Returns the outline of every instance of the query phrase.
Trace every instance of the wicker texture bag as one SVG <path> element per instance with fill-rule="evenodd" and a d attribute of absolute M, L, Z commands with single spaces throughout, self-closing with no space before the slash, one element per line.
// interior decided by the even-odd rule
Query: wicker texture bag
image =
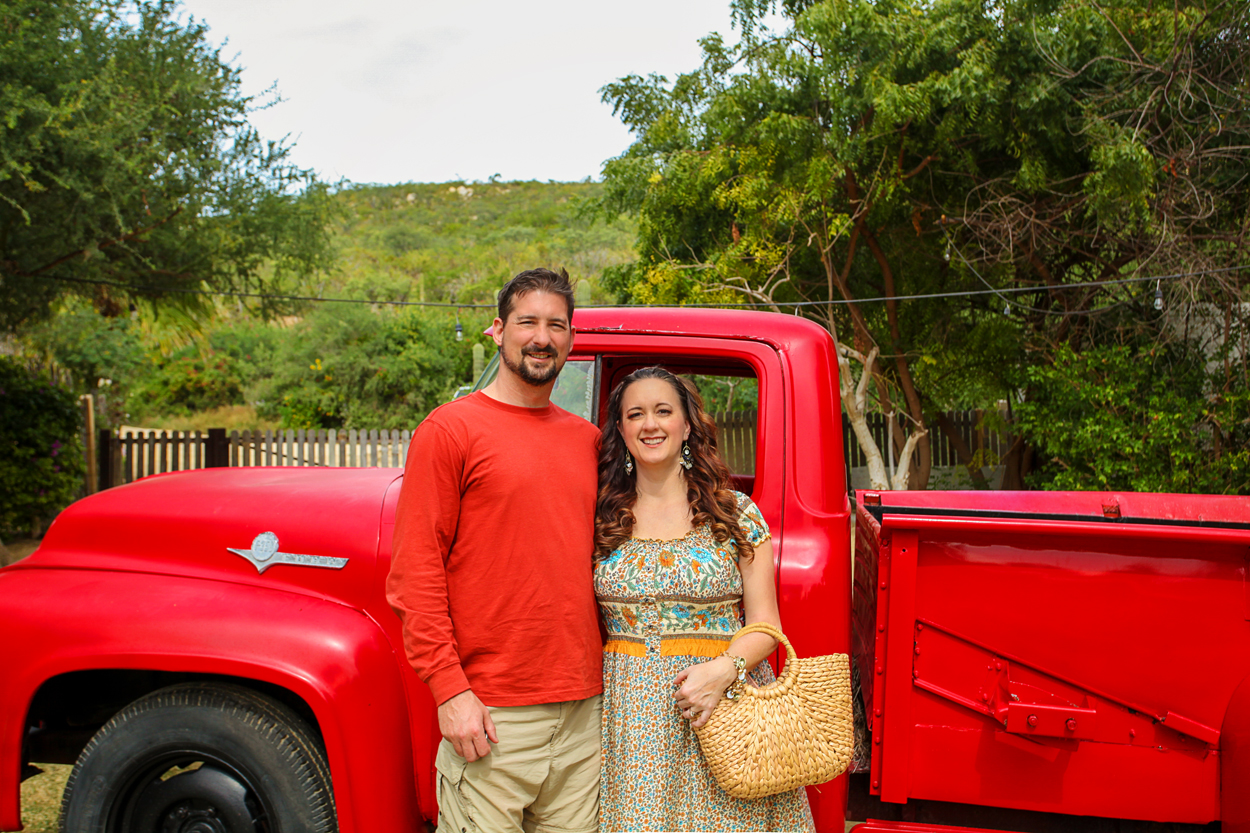
<path fill-rule="evenodd" d="M 734 640 L 754 631 L 770 634 L 786 647 L 787 661 L 779 679 L 763 687 L 743 686 L 736 700 L 722 698 L 705 726 L 695 730 L 704 756 L 717 782 L 731 796 L 742 799 L 754 799 L 809 785 L 824 783 L 843 773 L 850 762 L 854 746 L 850 675 L 848 655 L 838 654 L 800 659 L 783 633 L 768 623 L 755 623 L 738 630 Z"/>

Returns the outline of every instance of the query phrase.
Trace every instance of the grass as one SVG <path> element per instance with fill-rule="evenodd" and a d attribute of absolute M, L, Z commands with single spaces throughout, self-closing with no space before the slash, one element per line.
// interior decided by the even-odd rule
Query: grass
<path fill-rule="evenodd" d="M 234 405 L 221 407 L 184 417 L 174 416 L 155 416 L 141 421 L 140 425 L 128 426 L 173 431 L 206 431 L 210 428 L 224 428 L 228 430 L 276 430 L 279 423 L 275 420 L 265 420 L 260 418 L 253 407 L 249 405 Z"/>
<path fill-rule="evenodd" d="M 44 772 L 25 781 L 21 786 L 22 821 L 24 833 L 57 833 L 62 793 L 73 766 L 45 764 L 40 767 Z"/>

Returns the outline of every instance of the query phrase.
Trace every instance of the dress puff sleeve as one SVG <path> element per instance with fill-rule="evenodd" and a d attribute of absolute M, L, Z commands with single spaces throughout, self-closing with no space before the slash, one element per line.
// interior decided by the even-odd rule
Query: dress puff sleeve
<path fill-rule="evenodd" d="M 738 521 L 752 546 L 757 546 L 771 538 L 771 532 L 759 509 L 749 497 L 742 493 L 736 493 L 738 500 L 739 516 Z"/>

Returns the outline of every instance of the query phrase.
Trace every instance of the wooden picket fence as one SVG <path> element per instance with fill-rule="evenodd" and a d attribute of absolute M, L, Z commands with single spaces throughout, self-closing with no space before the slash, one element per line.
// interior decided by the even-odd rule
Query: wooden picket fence
<path fill-rule="evenodd" d="M 411 434 L 411 430 L 361 429 L 331 429 L 244 431 L 209 429 L 206 433 L 129 429 L 116 432 L 101 429 L 92 459 L 97 460 L 95 485 L 101 489 L 130 482 L 147 475 L 165 472 L 215 467 L 283 466 L 354 467 L 403 467 Z M 710 414 L 718 424 L 720 452 L 732 471 L 741 475 L 755 475 L 757 411 L 745 410 Z M 1011 444 L 1011 436 L 985 429 L 982 411 L 965 411 L 946 414 L 970 450 L 981 457 L 984 465 L 994 465 Z M 935 425 L 930 425 L 934 468 L 960 465 L 954 446 Z M 847 468 L 867 464 L 848 423 L 844 418 L 844 444 Z M 871 415 L 868 424 L 880 448 L 885 449 L 886 421 L 882 415 Z"/>
<path fill-rule="evenodd" d="M 944 414 L 951 422 L 971 453 L 978 456 L 985 466 L 995 466 L 1010 448 L 1013 438 L 1009 433 L 1003 433 L 985 428 L 985 411 L 979 410 L 948 412 Z M 952 468 L 962 466 L 954 444 L 939 428 L 936 421 L 930 418 L 927 425 L 932 453 L 932 466 L 936 468 Z M 867 458 L 856 441 L 848 419 L 843 415 L 844 447 L 848 466 L 856 467 L 867 465 Z M 883 414 L 869 414 L 868 427 L 879 449 L 886 455 L 887 421 Z"/>
<path fill-rule="evenodd" d="M 144 430 L 100 431 L 98 444 L 100 489 L 120 485 L 150 474 L 215 467 L 302 466 L 403 467 L 411 434 L 410 430 L 306 429 L 271 431 L 226 431 L 222 429 L 210 429 L 206 432 L 189 432 Z"/>
<path fill-rule="evenodd" d="M 710 413 L 718 428 L 718 448 L 723 459 L 734 474 L 754 476 L 755 471 L 757 411 L 750 410 Z"/>

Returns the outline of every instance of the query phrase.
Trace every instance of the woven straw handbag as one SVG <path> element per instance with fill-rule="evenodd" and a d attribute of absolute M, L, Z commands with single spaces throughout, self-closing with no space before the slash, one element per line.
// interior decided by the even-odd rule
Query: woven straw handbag
<path fill-rule="evenodd" d="M 787 661 L 779 679 L 761 688 L 744 684 L 737 699 L 722 698 L 705 726 L 695 730 L 704 756 L 719 785 L 732 797 L 751 800 L 804 786 L 823 783 L 840 775 L 850 763 L 854 746 L 849 658 L 844 653 L 800 659 L 783 633 L 768 623 L 755 623 L 738 630 L 734 640 L 754 631 L 770 634 L 786 647 Z"/>

